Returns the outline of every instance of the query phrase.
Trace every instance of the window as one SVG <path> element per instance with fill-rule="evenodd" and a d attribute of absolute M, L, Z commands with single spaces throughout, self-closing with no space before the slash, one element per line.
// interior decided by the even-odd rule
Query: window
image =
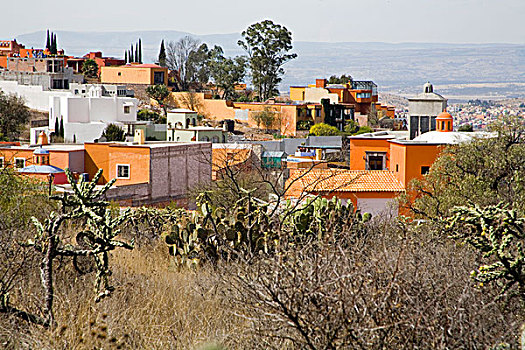
<path fill-rule="evenodd" d="M 0 157 L 0 168 L 3 168 L 5 166 L 4 163 L 4 157 Z"/>
<path fill-rule="evenodd" d="M 118 76 L 121 76 L 121 72 L 118 72 Z"/>
<path fill-rule="evenodd" d="M 117 178 L 120 179 L 129 179 L 130 177 L 130 165 L 117 164 Z"/>
<path fill-rule="evenodd" d="M 422 166 L 421 169 L 421 174 L 424 175 L 428 173 L 430 168 L 430 166 Z"/>
<path fill-rule="evenodd" d="M 386 153 L 384 152 L 366 152 L 366 170 L 384 170 L 386 165 Z"/>
<path fill-rule="evenodd" d="M 164 84 L 164 72 L 154 72 L 154 84 Z"/>
<path fill-rule="evenodd" d="M 125 114 L 129 114 L 130 112 L 130 106 L 124 106 L 124 112 Z"/>
<path fill-rule="evenodd" d="M 396 172 L 399 172 L 399 164 L 396 164 Z"/>
<path fill-rule="evenodd" d="M 25 166 L 25 158 L 15 158 L 15 168 L 20 169 L 24 168 Z"/>

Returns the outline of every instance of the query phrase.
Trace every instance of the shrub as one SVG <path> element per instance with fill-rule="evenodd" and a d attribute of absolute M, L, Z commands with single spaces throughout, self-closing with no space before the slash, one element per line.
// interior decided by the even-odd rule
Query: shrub
<path fill-rule="evenodd" d="M 340 134 L 340 132 L 336 127 L 323 123 L 313 125 L 310 129 L 310 134 L 316 136 L 335 136 Z"/>

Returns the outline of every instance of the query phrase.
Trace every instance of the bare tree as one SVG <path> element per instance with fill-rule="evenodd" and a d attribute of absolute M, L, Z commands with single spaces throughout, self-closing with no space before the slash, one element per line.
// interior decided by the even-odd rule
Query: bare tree
<path fill-rule="evenodd" d="M 180 91 L 186 91 L 189 86 L 189 79 L 187 65 L 189 59 L 192 52 L 197 51 L 200 41 L 190 36 L 185 36 L 176 42 L 170 41 L 167 43 L 166 54 L 166 64 L 169 69 L 177 73 L 177 86 Z"/>

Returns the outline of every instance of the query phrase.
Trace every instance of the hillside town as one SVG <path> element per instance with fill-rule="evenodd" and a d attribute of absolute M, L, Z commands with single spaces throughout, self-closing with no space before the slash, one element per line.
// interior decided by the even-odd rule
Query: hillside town
<path fill-rule="evenodd" d="M 328 70 L 305 84 L 295 84 L 280 92 L 287 63 L 297 58 L 289 29 L 266 19 L 243 30 L 237 44 L 246 54 L 231 57 L 224 48 L 186 36 L 177 41 L 161 40 L 155 61 L 144 58 L 141 37 L 123 51 L 123 57 L 110 57 L 88 46 L 83 56 L 69 56 L 56 33 L 48 30 L 40 48 L 28 47 L 14 39 L 0 40 L 0 258 L 0 342 L 5 348 L 82 349 L 160 348 L 186 349 L 344 349 L 461 348 L 514 349 L 524 345 L 525 263 L 524 244 L 525 104 L 524 99 L 451 101 L 431 82 L 422 79 L 415 94 L 407 98 L 381 93 L 381 86 L 370 79 L 355 79 L 350 71 L 338 76 Z"/>
<path fill-rule="evenodd" d="M 387 210 L 411 180 L 420 178 L 427 173 L 443 146 L 481 137 L 477 134 L 454 131 L 462 124 L 468 123 L 477 129 L 483 129 L 494 117 L 511 113 L 501 105 L 477 106 L 471 104 L 449 108 L 456 118 L 447 112 L 447 99 L 433 91 L 433 85 L 427 82 L 419 95 L 409 98 L 406 113 L 396 113 L 396 107 L 379 103 L 378 86 L 372 81 L 358 81 L 349 76 L 321 78 L 306 86 L 291 86 L 289 92 L 262 100 L 259 92 L 250 89 L 240 75 L 227 86 L 207 81 L 182 81 L 182 71 L 167 68 L 163 41 L 158 63 L 142 63 L 140 41 L 125 53 L 124 59 L 103 56 L 102 52 L 90 52 L 82 57 L 67 56 L 63 50 L 57 48 L 56 35 L 48 32 L 48 41 L 43 49 L 26 48 L 15 40 L 0 41 L 0 87 L 4 93 L 20 96 L 27 107 L 48 115 L 47 120 L 30 120 L 29 139 L 5 139 L 0 148 L 2 165 L 15 168 L 22 174 L 44 179 L 52 177 L 57 188 L 67 189 L 66 168 L 76 176 L 91 180 L 99 169 L 103 169 L 100 185 L 116 177 L 115 187 L 107 197 L 124 205 L 165 205 L 173 201 L 190 207 L 192 202 L 188 195 L 194 186 L 219 177 L 225 167 L 263 168 L 267 171 L 283 170 L 282 184 L 293 183 L 284 196 L 302 200 L 311 195 L 350 200 L 357 209 L 375 214 Z M 305 182 L 314 175 L 322 191 Z M 121 134 L 121 139 L 107 136 L 112 128 Z M 338 180 L 326 185 L 324 178 L 330 179 L 335 173 Z M 223 160 L 223 150 L 227 150 L 232 162 Z M 157 161 L 155 154 L 168 154 Z M 197 50 L 209 50 L 203 43 Z M 415 151 L 418 158 L 406 156 Z M 308 172 L 309 176 L 301 177 L 301 172 Z M 522 116 L 523 108 L 516 113 Z M 181 169 L 181 162 L 188 165 Z"/>

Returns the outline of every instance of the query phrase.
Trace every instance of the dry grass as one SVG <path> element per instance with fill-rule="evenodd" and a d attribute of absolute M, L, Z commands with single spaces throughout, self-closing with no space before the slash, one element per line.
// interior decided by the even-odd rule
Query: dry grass
<path fill-rule="evenodd" d="M 57 326 L 55 330 L 46 330 L 37 326 L 30 326 L 28 331 L 17 333 L 21 330 L 27 330 L 28 325 L 10 318 L 0 319 L 0 345 L 10 348 L 34 348 L 67 349 L 102 348 L 106 349 L 129 348 L 154 349 L 193 349 L 209 343 L 223 344 L 232 349 L 244 342 L 239 338 L 240 330 L 246 327 L 244 320 L 234 317 L 223 304 L 223 300 L 211 275 L 215 273 L 208 268 L 203 268 L 198 271 L 178 271 L 170 266 L 168 257 L 163 247 L 156 246 L 139 248 L 132 251 L 117 251 L 112 256 L 113 273 L 112 280 L 116 289 L 113 295 L 98 304 L 94 302 L 90 276 L 70 277 L 75 275 L 64 271 L 57 276 L 56 314 Z M 39 288 L 36 282 L 32 287 Z"/>

